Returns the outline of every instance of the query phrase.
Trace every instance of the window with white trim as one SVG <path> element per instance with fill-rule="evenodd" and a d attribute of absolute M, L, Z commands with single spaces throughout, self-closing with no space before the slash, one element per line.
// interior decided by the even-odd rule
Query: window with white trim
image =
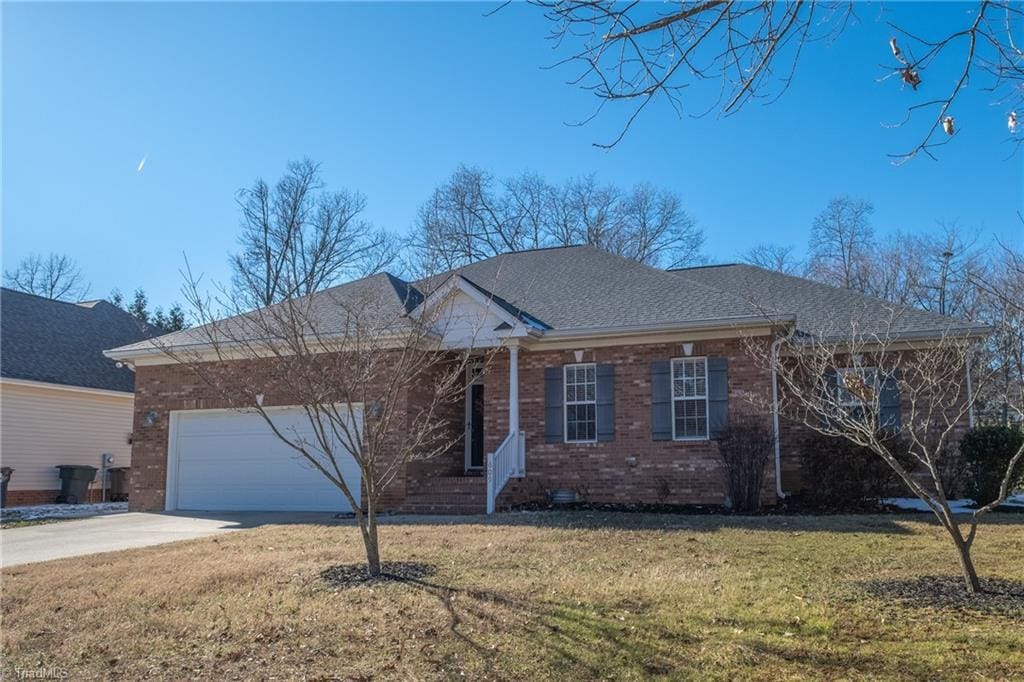
<path fill-rule="evenodd" d="M 708 438 L 707 358 L 679 358 L 671 361 L 673 421 L 673 440 L 703 440 Z"/>
<path fill-rule="evenodd" d="M 837 378 L 836 385 L 837 394 L 836 399 L 840 408 L 855 419 L 864 419 L 866 412 L 878 404 L 880 387 L 878 369 L 871 367 L 849 367 L 847 368 L 837 368 L 836 373 Z"/>
<path fill-rule="evenodd" d="M 565 428 L 565 443 L 596 442 L 596 364 L 591 363 L 565 365 L 563 369 Z"/>

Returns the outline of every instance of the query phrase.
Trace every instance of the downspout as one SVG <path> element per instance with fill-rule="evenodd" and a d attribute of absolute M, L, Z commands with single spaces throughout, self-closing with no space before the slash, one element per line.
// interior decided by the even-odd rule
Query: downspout
<path fill-rule="evenodd" d="M 973 390 L 971 368 L 971 358 L 972 354 L 969 348 L 967 353 L 966 370 L 966 382 L 967 398 L 969 402 L 968 420 L 969 428 L 974 428 L 975 422 L 975 415 Z"/>
<path fill-rule="evenodd" d="M 770 354 L 772 413 L 774 442 L 775 470 L 775 482 L 776 494 L 780 499 L 784 499 L 788 496 L 782 489 L 781 466 L 781 450 L 780 425 L 778 399 L 777 370 L 778 350 L 785 337 L 778 337 L 772 342 Z"/>

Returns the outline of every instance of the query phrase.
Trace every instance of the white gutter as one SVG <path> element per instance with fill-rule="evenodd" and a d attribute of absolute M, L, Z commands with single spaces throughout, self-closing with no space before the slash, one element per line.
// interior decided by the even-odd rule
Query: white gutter
<path fill-rule="evenodd" d="M 647 325 L 611 326 L 592 328 L 577 328 L 553 329 L 544 331 L 542 339 L 569 339 L 652 333 L 668 331 L 686 331 L 728 329 L 742 326 L 761 325 L 769 325 L 795 322 L 795 317 L 783 316 L 774 318 L 762 316 L 740 316 L 736 317 L 715 319 L 681 323 L 677 322 Z"/>
<path fill-rule="evenodd" d="M 780 422 L 778 400 L 777 369 L 778 350 L 785 337 L 779 337 L 773 341 L 770 352 L 771 382 L 772 413 L 774 444 L 775 472 L 775 486 L 777 496 L 781 499 L 788 497 L 782 487 Z"/>
<path fill-rule="evenodd" d="M 264 350 L 269 353 L 275 349 L 270 341 L 259 339 L 250 339 L 239 341 L 226 340 L 213 342 L 201 341 L 171 345 L 162 345 L 158 343 L 162 336 L 144 342 L 144 347 L 136 348 L 125 346 L 102 351 L 103 355 L 108 358 L 129 363 L 137 359 L 152 357 L 171 357 L 175 353 L 192 353 L 215 352 L 227 355 L 238 350 L 250 352 Z M 340 344 L 347 340 L 346 336 L 339 334 L 311 336 L 306 338 L 325 345 L 332 343 Z M 375 340 L 381 342 L 406 339 L 410 332 L 392 332 L 378 335 Z M 424 334 L 424 339 L 430 339 L 439 343 L 443 340 L 436 333 Z"/>

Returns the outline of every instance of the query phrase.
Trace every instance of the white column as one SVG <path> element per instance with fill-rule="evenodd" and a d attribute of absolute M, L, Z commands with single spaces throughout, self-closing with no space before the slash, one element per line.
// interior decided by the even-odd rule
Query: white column
<path fill-rule="evenodd" d="M 518 381 L 518 345 L 513 342 L 509 347 L 509 433 L 514 434 L 518 434 L 519 430 L 519 404 Z"/>

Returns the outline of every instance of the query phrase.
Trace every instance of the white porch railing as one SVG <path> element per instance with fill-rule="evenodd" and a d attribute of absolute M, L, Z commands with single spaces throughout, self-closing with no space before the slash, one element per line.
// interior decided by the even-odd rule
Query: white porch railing
<path fill-rule="evenodd" d="M 495 512 L 496 499 L 510 479 L 514 477 L 518 478 L 525 476 L 525 432 L 510 433 L 497 449 L 487 455 L 486 462 L 487 501 L 486 511 L 488 515 Z"/>

